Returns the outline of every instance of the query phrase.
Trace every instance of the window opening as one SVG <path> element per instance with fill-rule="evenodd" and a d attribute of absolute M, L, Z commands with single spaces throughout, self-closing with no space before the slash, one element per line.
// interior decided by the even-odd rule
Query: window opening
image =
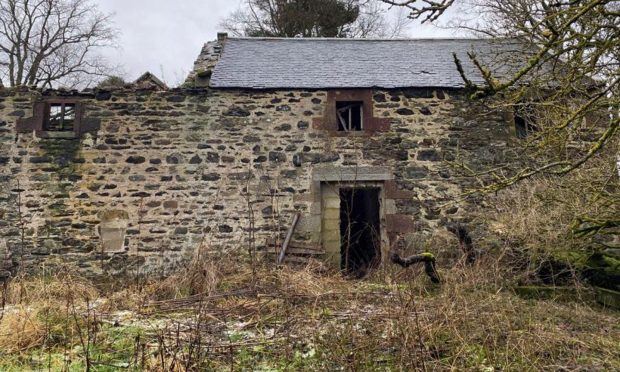
<path fill-rule="evenodd" d="M 523 139 L 527 137 L 534 132 L 538 132 L 538 127 L 536 123 L 535 119 L 532 113 L 526 112 L 522 112 L 516 111 L 514 117 L 516 136 L 519 138 Z"/>
<path fill-rule="evenodd" d="M 48 115 L 44 123 L 43 130 L 56 132 L 67 131 L 73 131 L 74 129 L 76 113 L 76 105 L 73 103 L 53 103 L 49 105 Z"/>
<path fill-rule="evenodd" d="M 363 128 L 363 102 L 359 101 L 345 101 L 341 102 L 336 102 L 336 109 L 338 121 L 338 131 L 361 131 Z"/>

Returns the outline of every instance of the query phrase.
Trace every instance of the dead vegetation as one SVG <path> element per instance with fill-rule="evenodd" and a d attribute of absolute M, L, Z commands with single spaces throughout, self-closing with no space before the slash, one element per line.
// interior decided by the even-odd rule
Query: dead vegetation
<path fill-rule="evenodd" d="M 603 158 L 595 158 L 591 169 L 578 170 L 567 176 L 561 177 L 540 177 L 529 180 L 505 190 L 486 200 L 485 207 L 478 217 L 490 230 L 488 235 L 496 240 L 495 244 L 505 256 L 505 267 L 513 270 L 522 282 L 531 282 L 536 276 L 548 284 L 574 283 L 574 276 L 580 277 L 585 269 L 592 269 L 590 259 L 595 255 L 607 252 L 618 246 L 618 227 L 607 226 L 599 222 L 616 220 L 620 214 L 620 206 L 618 196 L 620 186 L 613 163 Z"/>
<path fill-rule="evenodd" d="M 100 290 L 86 280 L 67 275 L 15 279 L 11 284 L 0 324 L 0 370 L 11 371 L 39 369 L 108 371 L 121 370 L 183 371 L 192 370 L 490 370 L 561 370 L 588 369 L 611 370 L 620 368 L 620 324 L 618 314 L 591 306 L 577 298 L 567 302 L 548 300 L 540 301 L 521 299 L 506 286 L 497 258 L 484 257 L 474 264 L 440 269 L 443 282 L 439 286 L 432 284 L 419 268 L 405 270 L 394 266 L 380 269 L 364 281 L 347 280 L 337 273 L 320 273 L 313 267 L 275 269 L 270 262 L 255 266 L 225 256 L 194 263 L 191 268 L 165 280 L 134 284 L 119 290 Z"/>

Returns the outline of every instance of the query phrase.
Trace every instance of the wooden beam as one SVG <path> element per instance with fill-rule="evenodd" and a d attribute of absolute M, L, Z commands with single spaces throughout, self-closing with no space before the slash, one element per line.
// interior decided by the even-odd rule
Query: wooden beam
<path fill-rule="evenodd" d="M 277 264 L 280 265 L 284 260 L 286 253 L 286 251 L 290 243 L 293 234 L 298 222 L 300 217 L 300 213 L 298 212 L 294 215 L 293 220 L 291 226 L 289 229 L 278 258 Z"/>

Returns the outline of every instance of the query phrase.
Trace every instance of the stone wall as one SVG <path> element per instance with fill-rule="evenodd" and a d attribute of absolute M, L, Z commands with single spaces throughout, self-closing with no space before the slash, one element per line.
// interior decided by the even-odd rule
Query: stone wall
<path fill-rule="evenodd" d="M 190 258 L 198 248 L 213 251 L 234 250 L 246 255 L 251 218 L 254 227 L 257 247 L 264 249 L 269 240 L 283 235 L 295 211 L 302 215 L 296 238 L 320 244 L 321 198 L 316 173 L 345 169 L 387 169 L 391 176 L 385 180 L 385 223 L 390 239 L 435 229 L 442 219 L 461 219 L 466 216 L 466 204 L 456 199 L 471 180 L 458 176 L 448 163 L 460 157 L 488 164 L 502 159 L 513 135 L 513 124 L 481 102 L 468 102 L 460 91 L 418 90 L 372 91 L 373 116 L 389 124 L 384 130 L 365 135 L 334 133 L 315 123 L 326 121 L 328 91 L 249 91 L 227 90 L 116 91 L 78 94 L 85 104 L 85 116 L 102 121 L 100 131 L 74 139 L 40 139 L 32 133 L 15 133 L 16 120 L 32 116 L 33 102 L 42 95 L 36 91 L 0 90 L 0 236 L 15 262 L 36 270 L 41 262 L 73 262 L 88 273 L 131 273 L 171 269 Z M 53 91 L 45 96 L 63 94 Z M 302 164 L 293 164 L 296 156 Z"/>

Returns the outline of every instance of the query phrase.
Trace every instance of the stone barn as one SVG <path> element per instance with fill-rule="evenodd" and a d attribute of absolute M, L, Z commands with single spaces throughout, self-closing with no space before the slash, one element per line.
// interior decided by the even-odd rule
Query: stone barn
<path fill-rule="evenodd" d="M 454 164 L 463 161 L 486 166 L 505 159 L 515 138 L 527 134 L 527 126 L 511 112 L 503 112 L 488 102 L 468 100 L 463 79 L 454 62 L 453 52 L 463 63 L 463 72 L 471 81 L 482 83 L 482 77 L 466 56 L 472 50 L 497 71 L 505 71 L 507 58 L 496 58 L 502 53 L 513 54 L 518 48 L 510 40 L 444 39 L 386 40 L 231 38 L 221 33 L 217 40 L 206 44 L 184 86 L 170 90 L 152 74 L 145 74 L 134 84 L 120 89 L 75 91 L 5 88 L 0 90 L 0 246 L 5 268 L 23 267 L 26 271 L 68 262 L 91 274 L 125 274 L 169 271 L 189 261 L 198 252 L 229 252 L 247 256 L 248 249 L 269 252 L 280 247 L 288 231 L 292 231 L 291 253 L 315 254 L 341 269 L 363 271 L 380 264 L 394 245 L 405 244 L 412 235 L 435 230 L 443 221 L 466 218 L 468 205 L 458 197 L 473 181 L 461 176 Z"/>

